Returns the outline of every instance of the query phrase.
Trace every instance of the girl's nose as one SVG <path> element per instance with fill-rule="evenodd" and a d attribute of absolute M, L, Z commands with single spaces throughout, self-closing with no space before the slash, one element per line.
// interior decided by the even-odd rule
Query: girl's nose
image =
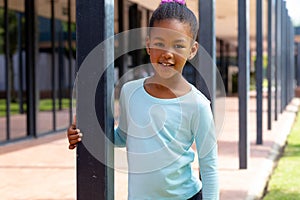
<path fill-rule="evenodd" d="M 166 59 L 168 59 L 173 58 L 174 54 L 171 52 L 167 50 L 167 51 L 164 52 L 162 56 Z"/>

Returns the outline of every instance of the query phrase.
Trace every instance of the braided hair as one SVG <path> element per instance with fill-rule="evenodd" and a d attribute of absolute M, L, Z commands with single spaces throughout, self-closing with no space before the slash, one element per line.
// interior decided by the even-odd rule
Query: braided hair
<path fill-rule="evenodd" d="M 171 19 L 175 19 L 183 23 L 186 23 L 190 25 L 191 30 L 190 30 L 192 34 L 194 39 L 196 39 L 199 27 L 196 17 L 192 11 L 188 8 L 187 8 L 186 4 L 182 4 L 175 2 L 167 2 L 169 3 L 164 3 L 160 4 L 158 8 L 154 11 L 150 19 L 149 28 L 154 27 L 154 22 L 158 22 L 162 20 Z"/>

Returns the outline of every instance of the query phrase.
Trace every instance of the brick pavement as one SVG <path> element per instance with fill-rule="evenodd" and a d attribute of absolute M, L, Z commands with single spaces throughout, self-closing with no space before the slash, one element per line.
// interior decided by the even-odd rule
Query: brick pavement
<path fill-rule="evenodd" d="M 0 200 L 64 200 L 75 199 L 76 191 L 75 151 L 71 151 L 67 149 L 67 142 L 64 131 L 61 133 L 45 136 L 36 140 L 29 140 L 5 146 L 0 146 Z M 263 145 L 255 145 L 256 132 L 255 119 L 256 121 L 255 104 L 255 99 L 251 97 L 250 102 L 249 125 L 251 146 L 250 149 L 249 168 L 245 170 L 239 170 L 238 149 L 238 98 L 229 96 L 226 100 L 226 116 L 221 134 L 219 138 L 219 161 L 220 183 L 220 200 L 227 200 L 259 199 L 274 165 L 274 161 L 280 152 L 280 148 L 284 145 L 299 106 L 299 99 L 294 99 L 283 113 L 279 116 L 279 120 L 273 123 L 272 131 L 267 131 L 264 125 Z M 126 199 L 127 183 L 126 174 L 116 170 L 115 179 L 115 199 L 119 200 Z M 264 103 L 264 115 L 263 120 L 266 125 L 266 100 Z M 197 171 L 197 164 L 193 165 Z"/>

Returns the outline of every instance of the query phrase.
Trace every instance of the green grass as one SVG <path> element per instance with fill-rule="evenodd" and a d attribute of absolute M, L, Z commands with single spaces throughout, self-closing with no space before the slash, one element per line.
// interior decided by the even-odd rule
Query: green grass
<path fill-rule="evenodd" d="M 284 151 L 283 156 L 279 159 L 278 165 L 273 174 L 271 178 L 267 189 L 267 193 L 263 200 L 296 200 L 300 199 L 300 114 L 298 114 L 296 121 L 288 138 L 288 143 Z"/>
<path fill-rule="evenodd" d="M 48 111 L 52 110 L 52 100 L 50 99 L 41 99 L 39 103 L 39 110 L 42 111 Z M 19 104 L 18 102 L 14 102 L 10 104 L 10 113 L 11 115 L 18 114 L 19 112 Z M 0 99 L 0 117 L 2 117 L 6 115 L 6 103 L 5 99 Z M 70 108 L 69 107 L 69 99 L 62 99 L 62 109 Z M 56 107 L 57 111 L 59 107 L 59 103 L 57 99 L 56 101 Z M 24 110 L 26 113 L 26 104 L 24 104 Z"/>
<path fill-rule="evenodd" d="M 40 111 L 47 111 L 52 110 L 52 100 L 50 99 L 43 99 L 45 100 L 40 100 L 40 105 L 39 107 Z M 69 99 L 62 99 L 62 109 L 69 108 Z M 56 109 L 60 108 L 59 107 L 59 102 L 60 101 L 56 100 Z"/>

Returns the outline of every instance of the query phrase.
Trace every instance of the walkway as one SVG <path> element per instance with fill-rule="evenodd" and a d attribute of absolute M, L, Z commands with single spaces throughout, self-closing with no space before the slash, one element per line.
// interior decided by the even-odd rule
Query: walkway
<path fill-rule="evenodd" d="M 29 140 L 7 146 L 0 146 L 0 199 L 7 200 L 72 200 L 76 198 L 76 189 L 75 152 L 67 149 L 68 144 L 64 132 L 46 136 L 36 140 Z M 251 148 L 249 166 L 248 170 L 239 170 L 238 149 L 238 98 L 229 96 L 226 100 L 226 118 L 224 124 L 223 131 L 219 138 L 219 166 L 220 176 L 221 200 L 231 200 L 254 199 L 262 194 L 267 179 L 273 167 L 274 161 L 279 152 L 279 148 L 285 144 L 286 137 L 290 130 L 300 103 L 300 99 L 294 99 L 283 113 L 279 116 L 279 120 L 273 123 L 272 131 L 268 131 L 264 128 L 263 145 L 256 145 L 256 127 L 255 98 L 250 98 L 250 130 Z M 115 180 L 115 199 L 118 200 L 126 199 L 126 175 L 116 171 Z M 266 102 L 264 102 L 264 125 L 266 121 Z"/>

